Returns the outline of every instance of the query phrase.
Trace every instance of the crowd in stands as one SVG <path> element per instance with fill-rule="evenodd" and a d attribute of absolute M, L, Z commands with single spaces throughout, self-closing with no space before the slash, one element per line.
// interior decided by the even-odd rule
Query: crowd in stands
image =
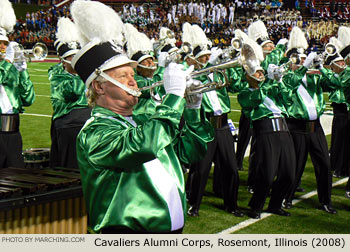
<path fill-rule="evenodd" d="M 312 12 L 319 13 L 319 17 L 325 17 L 319 22 L 303 20 L 299 1 L 295 1 L 295 8 L 291 9 L 284 7 L 282 0 L 268 1 L 270 0 L 250 1 L 242 1 L 238 0 L 232 1 L 224 0 L 220 1 L 208 0 L 167 0 L 150 3 L 147 2 L 142 4 L 134 3 L 127 3 L 122 6 L 112 6 L 117 11 L 124 22 L 131 23 L 135 25 L 140 31 L 145 33 L 151 38 L 157 40 L 160 27 L 165 26 L 176 32 L 176 37 L 178 41 L 178 46 L 181 46 L 181 37 L 182 23 L 187 22 L 200 25 L 212 41 L 214 46 L 224 47 L 229 45 L 235 29 L 240 29 L 245 31 L 251 22 L 260 19 L 264 21 L 272 39 L 275 42 L 282 38 L 288 38 L 290 32 L 293 26 L 297 25 L 303 28 L 312 44 L 316 41 L 327 42 L 330 37 L 337 32 L 338 22 L 344 23 L 348 21 L 349 13 L 349 4 L 342 6 L 342 21 L 336 18 L 339 11 L 339 6 L 330 8 L 325 6 L 323 10 L 317 10 L 312 6 L 313 1 L 306 1 L 312 10 Z M 35 42 L 42 41 L 52 48 L 55 37 L 57 20 L 61 17 L 70 17 L 68 5 L 57 8 L 53 5 L 45 10 L 41 10 L 34 13 L 27 13 L 25 17 L 18 20 L 13 33 L 10 38 L 24 45 L 25 48 L 30 48 Z M 329 13 L 325 11 L 329 9 Z"/>

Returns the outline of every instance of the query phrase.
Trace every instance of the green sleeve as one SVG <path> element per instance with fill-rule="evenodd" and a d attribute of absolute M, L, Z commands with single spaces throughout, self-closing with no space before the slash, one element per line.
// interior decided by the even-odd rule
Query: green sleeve
<path fill-rule="evenodd" d="M 176 145 L 176 153 L 180 160 L 184 163 L 189 164 L 200 161 L 204 156 L 206 152 L 207 148 L 207 143 L 214 139 L 214 129 L 204 115 L 203 113 L 201 116 L 201 109 L 187 109 L 187 107 L 184 111 L 184 116 L 185 124 L 183 129 L 180 134 L 180 136 Z"/>
<path fill-rule="evenodd" d="M 101 162 L 105 169 L 120 169 L 120 167 L 128 167 L 131 171 L 135 167 L 139 167 L 140 163 L 145 163 L 157 157 L 158 151 L 163 149 L 170 144 L 173 144 L 174 139 L 178 136 L 179 131 L 178 127 L 185 103 L 184 99 L 175 95 L 169 94 L 164 98 L 162 105 L 157 105 L 155 114 L 150 117 L 148 121 L 143 124 L 136 127 L 126 127 L 121 124 L 114 124 L 112 120 L 98 119 L 92 123 L 91 132 L 86 132 L 80 140 L 80 144 L 85 146 L 79 149 L 84 149 L 84 156 L 89 157 L 89 162 L 92 165 L 101 166 Z M 89 125 L 80 132 L 89 131 Z M 138 153 L 137 158 L 135 160 L 135 153 Z"/>
<path fill-rule="evenodd" d="M 20 82 L 19 89 L 20 89 L 19 92 L 23 107 L 24 106 L 29 106 L 33 104 L 35 99 L 35 93 L 34 89 L 33 84 L 31 81 L 27 70 L 25 70 L 20 72 L 19 73 L 19 84 Z"/>

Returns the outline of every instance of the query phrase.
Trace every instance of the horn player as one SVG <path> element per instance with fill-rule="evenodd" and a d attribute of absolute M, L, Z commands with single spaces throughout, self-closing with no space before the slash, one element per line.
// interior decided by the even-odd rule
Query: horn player
<path fill-rule="evenodd" d="M 282 216 L 290 216 L 290 214 L 282 209 L 282 202 L 287 191 L 291 185 L 294 179 L 295 162 L 295 156 L 292 139 L 286 123 L 287 112 L 285 108 L 290 102 L 289 98 L 290 92 L 284 85 L 273 80 L 265 79 L 264 71 L 260 64 L 264 58 L 262 48 L 255 42 L 250 39 L 245 41 L 250 45 L 254 51 L 256 58 L 249 61 L 244 66 L 245 73 L 241 81 L 247 85 L 239 92 L 238 101 L 242 108 L 243 113 L 251 120 L 256 145 L 254 159 L 255 169 L 255 180 L 253 186 L 253 194 L 249 202 L 251 210 L 248 215 L 252 218 L 259 219 L 263 210 L 264 204 L 271 189 L 271 195 L 267 210 L 267 212 Z"/>
<path fill-rule="evenodd" d="M 19 129 L 20 119 L 19 114 L 24 112 L 24 106 L 31 106 L 35 99 L 34 89 L 27 70 L 26 71 L 27 66 L 25 61 L 19 62 L 14 62 L 14 46 L 16 46 L 16 42 L 10 42 L 7 33 L 12 31 L 16 21 L 16 17 L 11 3 L 7 0 L 0 0 L 0 7 L 0 49 L 1 53 L 0 60 L 0 168 L 11 167 L 24 167 L 24 161 L 22 155 L 22 137 Z"/>

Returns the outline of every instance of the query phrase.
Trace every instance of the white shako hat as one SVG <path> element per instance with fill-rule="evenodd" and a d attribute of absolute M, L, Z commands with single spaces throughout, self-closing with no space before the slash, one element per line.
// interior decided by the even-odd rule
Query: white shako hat
<path fill-rule="evenodd" d="M 262 47 L 263 46 L 267 43 L 272 42 L 269 38 L 269 36 L 265 25 L 263 21 L 259 20 L 257 20 L 249 25 L 248 28 L 248 36 L 255 41 Z"/>
<path fill-rule="evenodd" d="M 181 40 L 182 38 L 182 43 L 189 43 L 193 48 L 192 44 L 193 42 L 192 35 L 193 37 L 192 29 L 192 25 L 190 23 L 186 22 L 182 25 L 182 35 Z M 194 57 L 193 56 L 193 52 L 191 49 L 191 52 L 186 54 L 187 53 L 183 53 L 183 58 L 185 59 L 190 56 Z"/>
<path fill-rule="evenodd" d="M 144 60 L 148 58 L 152 58 L 154 57 L 150 54 L 153 50 L 152 42 L 151 41 L 147 36 L 146 34 L 140 32 L 131 24 L 125 24 L 124 27 L 124 33 L 126 40 L 126 46 L 127 54 L 130 59 L 135 61 L 139 64 Z"/>
<path fill-rule="evenodd" d="M 54 44 L 55 47 L 58 55 L 62 58 L 65 58 L 72 55 L 76 54 L 81 48 L 79 42 L 79 34 L 77 29 L 75 25 L 69 18 L 65 17 L 62 17 L 58 20 L 57 25 L 56 40 Z"/>
<path fill-rule="evenodd" d="M 162 41 L 163 46 L 159 48 L 159 52 L 166 52 L 170 54 L 174 52 L 179 49 L 175 46 L 176 40 L 175 38 L 169 38 L 168 35 L 169 33 L 173 33 L 172 32 L 169 28 L 165 27 L 162 27 L 160 28 L 159 41 Z"/>
<path fill-rule="evenodd" d="M 342 43 L 335 37 L 331 37 L 329 41 L 329 43 L 334 45 L 336 49 L 336 53 L 334 55 L 330 55 L 328 54 L 325 59 L 324 65 L 330 65 L 335 62 L 342 60 L 344 60 L 344 59 L 339 53 L 339 48 L 342 48 Z"/>
<path fill-rule="evenodd" d="M 253 75 L 256 71 L 260 70 L 264 71 L 265 70 L 261 67 L 261 63 L 264 59 L 264 56 L 262 48 L 259 44 L 252 39 L 248 37 L 246 37 L 243 43 L 248 45 L 252 48 L 254 52 L 255 58 L 254 60 L 248 60 L 245 65 L 243 65 L 244 70 L 246 71 L 248 75 Z"/>
<path fill-rule="evenodd" d="M 299 27 L 295 26 L 292 30 L 290 34 L 287 46 L 286 56 L 289 58 L 290 57 L 292 53 L 298 53 L 300 57 L 306 57 L 305 51 L 308 47 L 308 43 L 307 41 L 304 33 Z"/>
<path fill-rule="evenodd" d="M 340 26 L 338 30 L 338 40 L 342 43 L 342 47 L 340 48 L 339 49 L 341 55 L 344 59 L 349 56 L 350 56 L 350 28 L 345 26 Z"/>
<path fill-rule="evenodd" d="M 129 59 L 123 49 L 120 40 L 124 25 L 116 12 L 111 8 L 99 2 L 95 1 L 75 0 L 71 6 L 71 14 L 80 34 L 79 42 L 83 48 L 77 53 L 72 60 L 72 66 L 84 82 L 87 87 L 89 87 L 92 81 L 98 76 L 98 72 L 103 71 L 124 65 L 129 64 L 134 68 L 136 67 L 137 63 Z"/>
<path fill-rule="evenodd" d="M 13 7 L 12 8 L 12 3 L 7 0 L 0 0 L 0 41 L 4 41 L 9 42 L 9 40 L 7 36 L 7 33 L 11 32 L 16 23 L 16 18 Z"/>
<path fill-rule="evenodd" d="M 197 59 L 203 55 L 211 54 L 210 48 L 211 44 L 206 35 L 202 29 L 202 28 L 197 25 L 192 25 L 192 43 L 189 43 L 192 45 L 193 49 L 193 56 Z"/>

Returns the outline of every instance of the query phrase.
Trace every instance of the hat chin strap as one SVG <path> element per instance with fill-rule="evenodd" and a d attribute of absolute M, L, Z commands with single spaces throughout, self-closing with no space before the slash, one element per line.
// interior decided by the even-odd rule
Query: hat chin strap
<path fill-rule="evenodd" d="M 61 58 L 62 61 L 66 63 L 71 65 L 71 61 L 67 60 L 63 58 Z"/>
<path fill-rule="evenodd" d="M 150 66 L 152 67 L 141 65 L 143 64 L 139 64 L 136 66 L 143 68 L 143 69 L 152 70 L 156 70 L 157 68 L 157 66 Z"/>
<path fill-rule="evenodd" d="M 104 71 L 101 71 L 97 74 L 102 77 L 108 81 L 122 89 L 126 92 L 133 96 L 138 97 L 142 94 L 141 93 L 139 90 L 132 89 L 123 84 L 116 80 L 111 77 L 103 72 Z"/>
<path fill-rule="evenodd" d="M 263 82 L 265 80 L 265 76 L 263 76 L 260 78 L 258 78 L 252 75 L 249 75 L 249 76 L 259 82 Z"/>
<path fill-rule="evenodd" d="M 334 62 L 333 64 L 339 68 L 343 70 L 346 68 L 346 65 L 342 66 Z"/>

